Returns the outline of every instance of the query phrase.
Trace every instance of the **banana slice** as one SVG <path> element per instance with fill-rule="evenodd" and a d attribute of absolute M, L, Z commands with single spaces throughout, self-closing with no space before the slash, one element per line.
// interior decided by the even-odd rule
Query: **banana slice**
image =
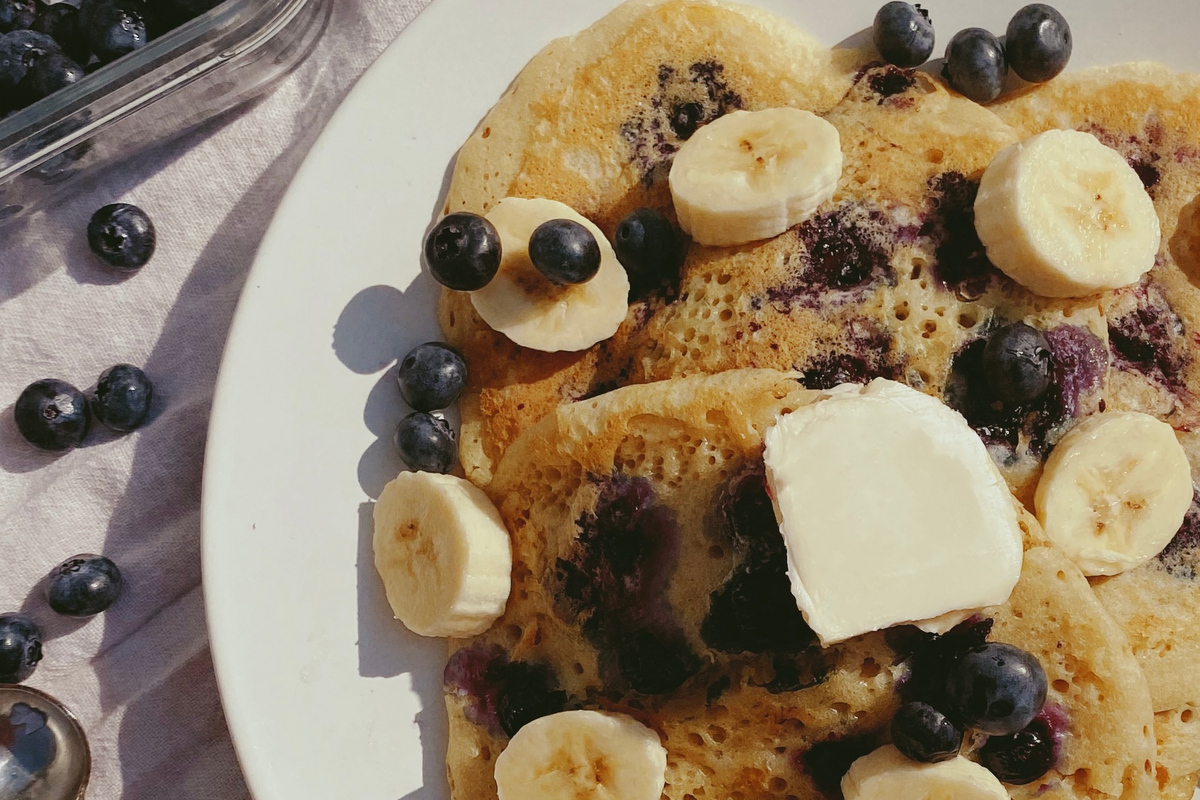
<path fill-rule="evenodd" d="M 665 784 L 667 754 L 656 733 L 628 716 L 575 709 L 540 718 L 522 726 L 496 760 L 495 775 L 499 800 L 660 800 Z"/>
<path fill-rule="evenodd" d="M 770 238 L 811 216 L 819 206 L 832 196 L 841 174 L 843 161 L 839 133 L 833 125 L 808 111 L 785 107 L 754 112 L 734 111 L 699 129 L 677 152 L 668 178 L 679 225 L 696 241 L 704 245 L 729 246 Z"/>
<path fill-rule="evenodd" d="M 1088 133 L 1053 129 L 1001 150 L 985 170 L 974 205 L 976 229 L 991 261 L 1011 278 L 1036 293 L 1048 297 L 1079 297 L 1132 284 L 1152 267 L 1160 242 L 1160 225 L 1153 204 L 1137 174 L 1120 155 Z"/>
<path fill-rule="evenodd" d="M 1009 794 L 999 780 L 986 768 L 961 756 L 938 763 L 925 764 L 906 759 L 893 745 L 886 745 L 854 762 L 840 784 L 846 800 L 1009 800 Z"/>
<path fill-rule="evenodd" d="M 1188 459 L 1171 426 L 1141 412 L 1110 412 L 1086 418 L 1062 438 L 1049 457 L 1035 494 L 1035 511 L 1047 534 L 1088 576 L 1114 575 L 1142 564 L 1157 555 L 1178 532 L 1192 499 L 1191 474 Z"/>
<path fill-rule="evenodd" d="M 396 618 L 417 635 L 436 637 L 466 637 L 484 632 L 504 611 L 511 586 L 512 555 L 508 533 L 496 508 L 480 489 L 456 476 L 421 472 L 404 472 L 386 486 L 374 508 L 374 554 L 376 567 L 384 582 L 388 599 Z"/>
<path fill-rule="evenodd" d="M 582 350 L 612 336 L 624 320 L 628 309 L 628 278 L 611 245 L 597 226 L 563 203 L 546 199 L 505 198 L 485 216 L 495 226 L 501 239 L 502 259 L 497 274 L 486 287 L 471 293 L 471 301 L 482 320 L 520 346 L 547 352 Z M 555 284 L 539 273 L 528 258 L 529 239 L 538 225 L 553 219 L 567 219 L 580 223 L 594 235 L 602 253 L 598 274 L 585 283 L 565 286 Z"/>

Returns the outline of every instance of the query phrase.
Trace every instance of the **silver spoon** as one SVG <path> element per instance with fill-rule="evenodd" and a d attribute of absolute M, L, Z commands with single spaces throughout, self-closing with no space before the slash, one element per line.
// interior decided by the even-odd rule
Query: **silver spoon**
<path fill-rule="evenodd" d="M 89 746 L 83 730 L 74 715 L 56 700 L 43 692 L 23 686 L 0 684 L 0 800 L 83 800 L 90 775 L 91 760 Z"/>

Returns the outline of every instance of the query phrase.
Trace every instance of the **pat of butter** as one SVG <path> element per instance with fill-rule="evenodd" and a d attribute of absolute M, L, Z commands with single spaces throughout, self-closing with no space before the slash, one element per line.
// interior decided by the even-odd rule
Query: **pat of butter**
<path fill-rule="evenodd" d="M 781 417 L 764 435 L 766 471 L 786 547 L 792 592 L 808 623 L 824 646 L 899 624 L 926 622 L 929 629 L 941 630 L 979 609 L 1005 602 L 1019 578 L 1023 555 L 1022 538 L 1011 494 L 982 443 L 963 418 L 937 400 L 896 382 L 878 379 L 866 386 L 842 385 L 823 399 Z"/>

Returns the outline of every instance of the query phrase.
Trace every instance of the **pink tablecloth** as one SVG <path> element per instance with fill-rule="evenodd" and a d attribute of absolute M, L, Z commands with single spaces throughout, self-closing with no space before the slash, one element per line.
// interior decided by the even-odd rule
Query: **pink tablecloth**
<path fill-rule="evenodd" d="M 25 609 L 44 627 L 45 659 L 28 683 L 60 698 L 79 716 L 90 737 L 94 763 L 90 800 L 144 800 L 248 797 L 220 707 L 206 636 L 199 562 L 201 470 L 213 384 L 231 317 L 256 248 L 288 183 L 313 141 L 352 83 L 429 0 L 334 0 L 333 20 L 314 53 L 263 102 L 202 135 L 193 135 L 81 188 L 68 204 L 0 231 L 0 612 Z M 57 377 L 87 390 L 106 367 L 121 361 L 142 366 L 156 385 L 152 422 L 140 431 L 120 438 L 94 431 L 85 447 L 55 459 L 34 450 L 21 441 L 12 419 L 12 404 L 24 386 L 39 378 Z M 56 563 L 78 552 L 102 552 L 117 561 L 129 583 L 121 602 L 101 617 L 80 623 L 55 616 L 44 603 L 39 582 Z M 159 247 L 150 265 L 124 281 L 97 267 L 87 250 L 84 231 L 92 211 L 119 200 L 146 208 L 159 230 Z"/>

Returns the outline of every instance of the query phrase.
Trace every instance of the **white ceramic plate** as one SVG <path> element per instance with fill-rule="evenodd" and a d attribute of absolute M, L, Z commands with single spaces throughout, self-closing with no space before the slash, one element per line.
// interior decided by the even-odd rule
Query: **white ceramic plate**
<path fill-rule="evenodd" d="M 582 29 L 616 5 L 615 0 L 435 0 L 362 79 L 314 146 L 269 229 L 245 288 L 225 353 L 213 409 L 204 482 L 204 578 L 212 647 L 226 713 L 251 790 L 258 800 L 442 800 L 448 796 L 444 773 L 446 722 L 440 694 L 445 645 L 413 636 L 392 620 L 371 559 L 370 502 L 402 466 L 390 447 L 390 432 L 405 412 L 394 385 L 394 360 L 422 341 L 439 338 L 433 312 L 437 287 L 418 269 L 422 235 L 434 216 L 454 152 L 524 64 L 552 38 Z M 1150 57 L 1200 72 L 1200 7 L 1192 0 L 1160 0 L 1135 7 L 1124 0 L 1057 0 L 1076 33 L 1073 67 Z M 830 45 L 868 28 L 881 0 L 759 0 L 759 4 L 800 22 Z M 943 46 L 953 32 L 973 24 L 1002 32 L 1020 0 L 998 3 L 928 0 Z"/>

